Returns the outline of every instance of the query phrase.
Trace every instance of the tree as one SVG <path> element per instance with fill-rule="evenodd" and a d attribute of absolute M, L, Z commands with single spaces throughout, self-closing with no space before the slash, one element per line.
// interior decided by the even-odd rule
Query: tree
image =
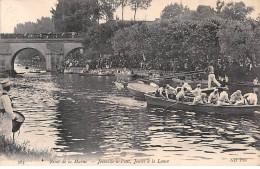
<path fill-rule="evenodd" d="M 117 1 L 119 0 L 95 0 L 98 2 L 100 15 L 102 19 L 111 20 L 113 19 L 113 15 L 116 10 L 120 5 L 121 4 Z"/>
<path fill-rule="evenodd" d="M 124 7 L 127 6 L 128 2 L 128 0 L 117 0 L 117 3 L 121 5 L 122 11 L 122 20 L 124 20 Z"/>
<path fill-rule="evenodd" d="M 42 17 L 41 19 L 37 19 L 37 22 L 26 22 L 23 24 L 21 23 L 17 24 L 15 28 L 14 29 L 14 33 L 18 33 L 22 34 L 27 33 L 44 33 L 53 32 L 54 30 L 54 26 L 51 18 L 47 17 Z"/>
<path fill-rule="evenodd" d="M 259 41 L 260 41 L 259 30 L 259 24 L 254 30 L 252 27 L 252 23 L 251 25 L 249 20 L 245 23 L 240 21 L 234 21 L 230 20 L 232 21 L 223 21 L 223 23 L 218 33 L 218 35 L 220 43 L 221 51 L 223 54 L 231 57 L 231 59 L 236 60 L 241 63 L 245 64 L 247 59 L 249 59 L 252 65 L 256 63 L 258 59 L 255 57 L 259 55 L 260 44 Z"/>
<path fill-rule="evenodd" d="M 58 0 L 58 2 L 55 9 L 52 8 L 51 12 L 53 15 L 53 17 L 56 29 L 60 32 L 79 32 L 86 31 L 90 26 L 98 23 L 101 14 L 99 9 L 100 9 L 99 5 L 96 0 Z"/>
<path fill-rule="evenodd" d="M 200 18 L 210 18 L 214 16 L 215 14 L 214 8 L 213 10 L 210 6 L 199 5 L 197 8 L 197 11 Z"/>
<path fill-rule="evenodd" d="M 220 13 L 222 8 L 223 8 L 224 4 L 223 0 L 222 2 L 219 0 L 218 0 L 216 4 L 217 13 Z"/>
<path fill-rule="evenodd" d="M 173 19 L 184 14 L 185 13 L 189 12 L 189 8 L 185 6 L 184 8 L 182 4 L 180 5 L 176 3 L 173 4 L 167 5 L 163 10 L 161 15 L 161 19 Z"/>
<path fill-rule="evenodd" d="M 134 22 L 136 19 L 136 13 L 138 9 L 148 9 L 146 8 L 150 7 L 152 0 L 130 0 L 129 3 L 132 10 L 134 10 Z"/>
<path fill-rule="evenodd" d="M 221 14 L 222 18 L 230 20 L 238 20 L 242 21 L 246 20 L 248 15 L 254 10 L 252 7 L 246 7 L 244 3 L 245 2 L 240 2 L 234 3 L 233 2 L 226 4 L 226 5 L 222 11 L 221 10 Z"/>

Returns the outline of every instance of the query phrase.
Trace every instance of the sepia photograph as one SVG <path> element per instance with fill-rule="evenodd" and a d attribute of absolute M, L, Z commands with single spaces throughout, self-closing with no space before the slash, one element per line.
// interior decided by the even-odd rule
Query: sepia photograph
<path fill-rule="evenodd" d="M 260 0 L 0 0 L 0 166 L 209 166 L 260 166 L 260 98 L 260 31 Z"/>

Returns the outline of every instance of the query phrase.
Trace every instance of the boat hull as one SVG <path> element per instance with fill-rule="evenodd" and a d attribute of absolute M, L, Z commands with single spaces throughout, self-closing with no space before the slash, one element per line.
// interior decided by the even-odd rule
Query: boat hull
<path fill-rule="evenodd" d="M 127 87 L 128 89 L 135 99 L 141 100 L 145 101 L 145 94 L 152 93 L 150 92 L 155 92 L 157 88 L 155 87 L 153 87 L 149 85 L 141 83 L 129 83 Z"/>
<path fill-rule="evenodd" d="M 131 87 L 127 86 L 127 87 L 129 91 L 133 96 L 135 99 L 145 101 L 145 94 L 147 93 L 139 91 Z"/>
<path fill-rule="evenodd" d="M 146 93 L 145 98 L 147 102 L 147 105 L 152 105 L 157 106 L 170 108 L 175 109 L 183 110 L 195 112 L 213 112 L 217 113 L 234 114 L 250 114 L 256 111 L 260 111 L 260 105 L 255 106 L 253 105 L 233 106 L 218 106 L 211 104 L 195 105 L 190 102 L 178 102 L 178 103 L 174 100 L 166 100 L 162 98 L 149 95 L 147 95 Z"/>

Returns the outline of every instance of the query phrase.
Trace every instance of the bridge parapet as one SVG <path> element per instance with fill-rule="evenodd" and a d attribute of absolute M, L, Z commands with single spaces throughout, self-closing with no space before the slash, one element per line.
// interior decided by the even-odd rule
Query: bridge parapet
<path fill-rule="evenodd" d="M 26 34 L 9 33 L 4 33 L 0 34 L 0 39 L 62 39 L 77 38 L 81 38 L 83 37 L 82 34 L 77 33 L 75 32 L 59 33 L 55 33 L 49 32 L 51 33 L 38 33 L 30 34 L 24 33 Z"/>
<path fill-rule="evenodd" d="M 54 42 L 64 42 L 62 43 L 71 42 L 82 42 L 83 40 L 83 38 L 72 38 L 56 39 L 21 39 L 15 38 L 17 39 L 13 39 L 9 38 L 11 39 L 0 39 L 0 43 L 39 43 Z"/>

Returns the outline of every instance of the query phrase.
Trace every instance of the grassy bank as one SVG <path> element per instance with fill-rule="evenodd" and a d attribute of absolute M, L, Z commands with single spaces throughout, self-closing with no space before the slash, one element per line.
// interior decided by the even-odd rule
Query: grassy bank
<path fill-rule="evenodd" d="M 54 157 L 54 152 L 47 150 L 39 150 L 35 148 L 29 148 L 28 143 L 29 143 L 28 141 L 20 144 L 16 143 L 11 140 L 8 140 L 6 139 L 2 136 L 0 136 L 0 156 L 2 156 L 8 159 L 9 160 L 19 160 L 23 159 L 32 160 L 48 160 Z"/>

